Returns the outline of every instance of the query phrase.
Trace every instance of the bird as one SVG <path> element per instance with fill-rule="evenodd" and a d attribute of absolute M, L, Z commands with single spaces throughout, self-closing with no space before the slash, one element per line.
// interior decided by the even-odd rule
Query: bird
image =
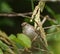
<path fill-rule="evenodd" d="M 47 47 L 44 42 L 45 42 L 41 36 L 40 37 L 39 31 L 38 31 L 34 28 L 35 27 L 26 22 L 24 22 L 20 25 L 22 26 L 22 30 L 23 34 L 24 34 L 30 38 L 32 42 L 32 44 L 36 46 L 36 45 L 40 45 L 41 46 L 42 44 L 42 48 L 46 48 L 44 49 L 48 50 Z"/>
<path fill-rule="evenodd" d="M 41 37 L 39 31 L 36 30 L 33 26 L 26 22 L 24 22 L 20 25 L 22 26 L 22 30 L 23 34 L 24 34 L 29 37 L 32 41 L 35 41 L 37 39 L 38 41 L 38 39 L 42 42 L 44 42 L 43 38 Z"/>
<path fill-rule="evenodd" d="M 21 24 L 22 28 L 22 32 L 26 35 L 33 41 L 37 38 L 38 34 L 36 32 L 34 27 L 26 22 L 24 22 Z"/>
<path fill-rule="evenodd" d="M 26 22 L 24 22 L 20 25 L 22 26 L 22 30 L 23 34 L 24 34 L 30 38 L 32 42 L 39 42 L 39 45 L 41 42 L 44 46 L 45 45 L 44 42 L 43 38 L 40 36 L 39 31 L 36 30 L 33 26 Z"/>

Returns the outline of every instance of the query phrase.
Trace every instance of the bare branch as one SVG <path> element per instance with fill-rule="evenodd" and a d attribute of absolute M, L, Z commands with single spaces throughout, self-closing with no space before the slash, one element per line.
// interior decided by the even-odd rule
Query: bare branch
<path fill-rule="evenodd" d="M 32 15 L 32 12 L 28 12 L 26 13 L 0 13 L 0 16 L 9 17 L 14 17 L 19 16 L 27 18 L 31 18 L 30 19 L 32 18 L 26 15 Z M 47 20 L 54 22 L 57 22 L 55 20 L 51 18 L 47 15 L 46 16 L 40 15 L 41 18 L 43 18 L 42 24 Z M 45 18 L 45 19 L 44 20 L 44 18 Z"/>
<path fill-rule="evenodd" d="M 44 29 L 48 29 L 52 27 L 53 26 L 47 26 L 49 27 L 44 27 Z M 56 25 L 54 26 L 60 27 L 60 25 Z"/>
<path fill-rule="evenodd" d="M 28 18 L 32 18 L 26 15 L 31 15 L 33 13 L 31 12 L 28 13 L 0 13 L 0 16 L 4 16 L 5 18 L 5 16 L 10 17 L 14 17 L 19 16 Z"/>

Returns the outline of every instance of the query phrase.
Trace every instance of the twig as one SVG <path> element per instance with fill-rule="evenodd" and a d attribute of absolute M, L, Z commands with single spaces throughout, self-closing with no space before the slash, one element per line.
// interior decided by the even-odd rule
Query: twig
<path fill-rule="evenodd" d="M 29 12 L 27 13 L 0 13 L 0 17 L 1 16 L 13 17 L 19 16 L 23 17 L 32 18 L 26 15 L 31 15 L 32 13 L 33 12 Z M 55 20 L 50 18 L 48 15 L 46 15 L 47 17 L 46 16 L 47 20 L 55 22 Z M 42 18 L 44 18 L 44 16 L 42 15 L 39 16 Z"/>
<path fill-rule="evenodd" d="M 57 22 L 55 20 L 51 18 L 47 15 L 46 16 L 47 20 L 54 22 Z M 42 19 L 43 17 L 44 19 L 44 16 L 40 15 Z"/>
<path fill-rule="evenodd" d="M 48 52 L 47 51 L 47 50 L 42 49 L 34 47 L 33 48 L 37 50 Z"/>
<path fill-rule="evenodd" d="M 42 26 L 44 24 L 47 19 L 46 16 L 45 16 L 42 21 Z"/>
<path fill-rule="evenodd" d="M 26 17 L 27 13 L 22 14 L 24 13 L 0 13 L 0 16 L 5 16 L 10 17 L 14 17 L 18 16 L 30 18 L 31 17 L 27 16 Z"/>
<path fill-rule="evenodd" d="M 47 26 L 49 27 L 44 27 L 44 29 L 48 29 L 52 27 L 53 26 Z M 54 26 L 60 27 L 60 25 L 56 25 Z"/>
<path fill-rule="evenodd" d="M 46 47 L 47 50 L 47 46 L 49 45 L 47 44 L 46 36 L 43 27 L 42 27 L 42 23 L 40 18 L 40 11 L 42 11 L 43 8 L 42 6 L 44 5 L 44 2 L 42 2 L 42 0 L 38 3 L 38 5 L 36 6 L 34 11 L 32 15 L 32 17 L 31 17 L 32 19 L 31 20 L 33 20 L 34 19 L 35 20 L 35 29 L 37 27 L 37 30 L 39 30 L 40 33 L 41 39 L 43 39 L 44 45 Z M 45 20 L 43 20 L 43 23 Z M 36 24 L 37 23 L 37 24 Z M 38 26 L 38 27 L 37 26 Z"/>

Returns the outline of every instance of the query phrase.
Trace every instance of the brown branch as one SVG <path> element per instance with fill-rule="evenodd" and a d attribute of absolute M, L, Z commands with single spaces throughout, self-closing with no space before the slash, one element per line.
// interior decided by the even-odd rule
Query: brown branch
<path fill-rule="evenodd" d="M 32 13 L 33 12 L 29 12 L 27 13 L 0 13 L 0 16 L 4 16 L 11 17 L 19 16 L 31 18 L 32 17 L 30 17 L 26 15 L 31 15 Z M 47 20 L 51 21 L 55 21 L 52 19 L 47 15 L 46 14 L 47 18 L 46 16 Z M 41 18 L 45 18 L 43 17 L 45 16 L 41 15 L 40 14 Z"/>
<path fill-rule="evenodd" d="M 19 16 L 31 18 L 32 17 L 30 17 L 26 15 L 31 15 L 32 13 L 33 12 L 29 12 L 27 13 L 0 13 L 0 16 L 4 16 L 11 17 Z M 55 21 L 52 19 L 47 15 L 46 14 L 47 18 L 46 16 L 47 20 L 51 21 Z M 45 16 L 41 15 L 40 14 L 41 18 L 45 18 L 43 17 Z"/>
<path fill-rule="evenodd" d="M 13 17 L 17 16 L 28 17 L 25 15 L 31 15 L 32 13 L 33 12 L 29 12 L 27 13 L 0 13 L 0 17 L 1 16 Z"/>
<path fill-rule="evenodd" d="M 44 29 L 48 29 L 52 27 L 53 26 L 47 26 L 49 27 L 44 27 Z M 60 27 L 60 25 L 56 25 L 54 26 Z"/>
<path fill-rule="evenodd" d="M 30 15 L 31 13 L 32 12 L 29 13 L 0 13 L 0 16 L 9 17 L 15 17 L 19 16 L 31 19 L 31 17 L 25 15 Z"/>
<path fill-rule="evenodd" d="M 48 16 L 49 15 L 43 16 L 41 14 L 41 18 L 42 18 L 46 17 L 47 19 L 47 20 L 55 22 L 56 21 Z"/>
<path fill-rule="evenodd" d="M 31 18 L 30 19 L 32 18 L 26 15 L 32 15 L 32 12 L 27 12 L 29 13 L 0 13 L 0 16 L 2 16 L 6 17 L 4 16 L 9 17 L 14 17 L 19 16 L 27 18 Z M 40 15 L 41 18 L 43 18 L 42 24 L 47 20 L 51 21 L 55 23 L 55 20 L 49 17 L 48 15 L 44 16 Z M 44 18 L 45 18 L 45 19 L 44 20 Z"/>
<path fill-rule="evenodd" d="M 34 49 L 47 52 L 49 51 L 42 49 L 34 47 L 33 46 Z"/>

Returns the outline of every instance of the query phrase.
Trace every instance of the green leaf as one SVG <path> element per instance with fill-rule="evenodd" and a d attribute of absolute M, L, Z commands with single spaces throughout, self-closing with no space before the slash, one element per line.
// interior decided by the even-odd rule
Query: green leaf
<path fill-rule="evenodd" d="M 45 7 L 48 12 L 53 16 L 55 16 L 55 12 L 48 6 L 46 5 Z"/>
<path fill-rule="evenodd" d="M 2 2 L 1 5 L 1 12 L 11 13 L 12 11 L 12 9 L 6 2 Z"/>
<path fill-rule="evenodd" d="M 0 42 L 0 48 L 4 50 L 10 49 L 8 48 L 10 47 L 1 41 Z"/>
<path fill-rule="evenodd" d="M 19 48 L 23 48 L 20 43 L 20 39 L 19 41 L 16 36 L 13 34 L 12 33 L 9 37 L 9 39 L 10 39 L 15 42 L 16 46 Z"/>
<path fill-rule="evenodd" d="M 17 37 L 13 34 L 12 34 L 8 37 L 12 40 L 15 40 L 16 38 Z"/>
<path fill-rule="evenodd" d="M 52 23 L 59 24 L 60 24 L 60 14 L 56 14 L 50 7 L 46 5 L 45 7 L 50 14 L 56 19 L 56 21 Z M 52 21 L 51 20 L 51 22 L 52 22 Z"/>
<path fill-rule="evenodd" d="M 23 34 L 17 34 L 17 38 L 20 40 L 20 44 L 25 47 L 28 48 L 32 47 L 31 46 L 31 42 L 30 38 Z"/>
<path fill-rule="evenodd" d="M 60 14 L 56 14 L 55 17 L 55 18 L 59 25 L 60 23 Z"/>
<path fill-rule="evenodd" d="M 3 43 L 0 39 L 0 48 L 4 51 L 6 51 L 12 54 L 15 54 L 10 48 L 7 44 Z"/>
<path fill-rule="evenodd" d="M 0 54 L 3 54 L 3 52 L 1 48 L 0 49 Z"/>
<path fill-rule="evenodd" d="M 24 21 L 29 22 L 30 22 L 30 19 L 28 18 L 24 18 Z"/>

